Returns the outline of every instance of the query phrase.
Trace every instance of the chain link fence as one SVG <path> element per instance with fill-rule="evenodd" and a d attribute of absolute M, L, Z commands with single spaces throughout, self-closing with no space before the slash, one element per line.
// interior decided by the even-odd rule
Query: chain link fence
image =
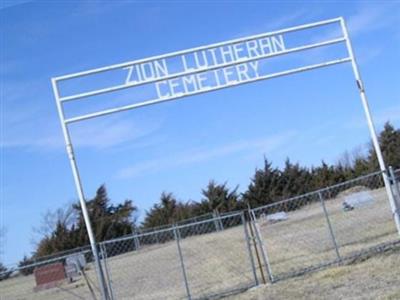
<path fill-rule="evenodd" d="M 340 263 L 344 260 L 354 258 L 373 249 L 381 249 L 383 245 L 399 243 L 399 236 L 394 221 L 387 193 L 384 186 L 381 171 L 355 179 L 310 193 L 253 209 L 252 214 L 257 223 L 257 227 L 262 237 L 264 251 L 266 258 L 265 267 L 271 275 L 273 281 L 301 274 L 311 270 L 335 263 Z M 393 182 L 392 187 L 394 191 L 395 184 Z"/>
<path fill-rule="evenodd" d="M 100 293 L 97 282 L 97 278 L 93 263 L 93 256 L 89 246 L 60 253 L 56 255 L 48 256 L 26 262 L 23 266 L 19 266 L 11 267 L 7 274 L 0 274 L 0 298 L 6 300 L 23 300 L 27 299 L 38 300 L 52 299 L 50 300 L 76 299 L 100 299 Z M 80 257 L 82 263 L 73 270 L 66 270 L 67 261 L 74 257 Z"/>
<path fill-rule="evenodd" d="M 110 290 L 115 299 L 208 299 L 213 296 L 250 287 L 256 285 L 255 268 L 248 243 L 248 234 L 243 211 L 211 219 L 183 225 L 173 226 L 168 228 L 108 241 L 101 244 L 102 253 L 107 257 L 106 264 L 106 271 L 110 284 Z"/>
<path fill-rule="evenodd" d="M 212 213 L 182 221 L 176 224 L 138 231 L 134 234 L 99 243 L 98 247 L 109 294 L 110 300 L 135 299 L 211 299 L 242 291 L 269 280 L 273 282 L 333 264 L 340 264 L 369 253 L 382 250 L 389 246 L 400 245 L 400 236 L 396 229 L 392 211 L 382 178 L 382 172 L 377 172 L 316 191 L 246 211 L 234 212 L 223 215 Z M 74 299 L 101 299 L 91 250 L 89 246 L 30 261 L 24 265 L 0 274 L 0 294 L 2 300 L 38 299 L 43 300 Z M 400 170 L 395 170 L 390 177 L 392 190 L 396 201 L 400 206 Z"/>

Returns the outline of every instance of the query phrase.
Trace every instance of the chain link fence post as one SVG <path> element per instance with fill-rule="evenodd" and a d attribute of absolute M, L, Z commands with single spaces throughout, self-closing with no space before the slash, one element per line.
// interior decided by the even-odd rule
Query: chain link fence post
<path fill-rule="evenodd" d="M 270 282 L 273 283 L 274 279 L 273 275 L 269 261 L 268 254 L 260 234 L 257 222 L 256 217 L 253 210 L 251 210 L 251 223 L 255 229 L 255 233 L 257 241 L 261 249 L 262 256 Z"/>
<path fill-rule="evenodd" d="M 216 210 L 214 210 L 212 214 L 212 218 L 214 219 L 214 223 L 216 231 L 221 231 L 220 223 L 218 219 L 218 216 Z"/>
<path fill-rule="evenodd" d="M 140 242 L 138 238 L 138 234 L 135 228 L 133 231 L 134 237 L 133 239 L 134 243 L 135 251 L 139 250 L 140 248 Z"/>
<path fill-rule="evenodd" d="M 109 294 L 110 300 L 115 300 L 114 295 L 111 280 L 110 274 L 109 273 L 109 269 L 107 260 L 108 260 L 106 248 L 104 243 L 100 243 L 99 245 L 102 259 L 103 261 L 104 268 L 106 280 L 108 292 Z"/>
<path fill-rule="evenodd" d="M 248 213 L 249 219 L 248 223 L 247 223 L 250 230 L 251 240 L 256 256 L 257 261 L 261 276 L 262 282 L 264 284 L 266 284 L 266 281 L 262 265 L 258 249 L 257 245 L 257 241 L 254 233 L 251 219 L 251 215 L 250 206 L 248 209 Z"/>
<path fill-rule="evenodd" d="M 218 210 L 216 211 L 218 219 L 220 226 L 220 230 L 224 230 L 224 227 L 221 216 Z"/>
<path fill-rule="evenodd" d="M 180 237 L 179 228 L 178 228 L 175 226 L 173 226 L 174 237 L 177 243 L 178 252 L 182 270 L 183 277 L 187 294 L 188 300 L 192 300 L 188 282 L 186 271 L 183 258 L 182 252 L 180 244 Z"/>
<path fill-rule="evenodd" d="M 394 196 L 394 207 L 393 212 L 398 231 L 398 232 L 400 236 L 400 226 L 399 228 L 400 220 L 400 192 L 399 183 L 397 183 L 396 176 L 392 166 L 389 166 L 389 173 L 390 181 L 392 181 L 392 189 Z"/>
<path fill-rule="evenodd" d="M 325 205 L 325 201 L 323 197 L 321 192 L 318 192 L 318 196 L 320 200 L 323 210 L 327 223 L 329 229 L 329 233 L 334 247 L 338 262 L 341 263 L 342 261 L 342 259 L 340 255 L 339 250 L 335 236 L 333 230 L 328 213 Z"/>
<path fill-rule="evenodd" d="M 247 227 L 247 223 L 244 214 L 244 212 L 242 212 L 241 216 L 242 224 L 244 228 L 245 238 L 248 252 L 252 270 L 256 286 L 257 285 L 259 285 L 259 282 L 257 276 L 255 267 L 253 254 L 251 250 L 251 242 Z"/>

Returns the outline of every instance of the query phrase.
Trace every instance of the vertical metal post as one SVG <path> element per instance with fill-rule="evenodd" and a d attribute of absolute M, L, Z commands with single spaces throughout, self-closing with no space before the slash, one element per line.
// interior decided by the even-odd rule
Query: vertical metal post
<path fill-rule="evenodd" d="M 220 223 L 217 217 L 217 215 L 216 210 L 213 210 L 212 216 L 213 216 L 215 228 L 216 228 L 216 231 L 220 231 L 221 230 L 220 225 Z"/>
<path fill-rule="evenodd" d="M 107 284 L 108 289 L 109 293 L 110 300 L 114 300 L 114 295 L 111 280 L 110 273 L 109 275 L 108 258 L 106 249 L 104 243 L 100 243 L 100 247 L 101 255 L 103 262 Z"/>
<path fill-rule="evenodd" d="M 390 183 L 382 153 L 377 136 L 371 113 L 369 107 L 366 95 L 364 86 L 362 81 L 358 67 L 354 54 L 351 42 L 349 37 L 348 32 L 344 19 L 340 17 L 340 22 L 343 34 L 346 41 L 346 45 L 351 61 L 353 71 L 359 91 L 368 124 L 369 129 L 372 141 L 377 157 L 382 174 L 386 190 L 389 200 L 394 218 L 395 222 L 399 234 L 400 236 L 400 216 L 396 212 L 396 206 L 395 206 L 393 193 L 391 189 Z"/>
<path fill-rule="evenodd" d="M 275 282 L 274 281 L 274 278 L 272 272 L 268 256 L 267 251 L 261 238 L 261 234 L 259 230 L 255 215 L 253 210 L 251 210 L 251 221 L 254 226 L 256 237 L 257 241 L 260 246 L 262 255 L 268 276 L 271 283 Z"/>
<path fill-rule="evenodd" d="M 394 200 L 397 215 L 399 215 L 400 213 L 400 191 L 399 184 L 396 180 L 396 177 L 393 169 L 392 166 L 389 166 L 389 173 L 393 183 L 392 186 L 393 186 L 394 194 L 395 194 L 397 199 Z"/>
<path fill-rule="evenodd" d="M 140 242 L 138 238 L 138 235 L 136 229 L 133 229 L 133 238 L 134 246 L 134 250 L 139 250 L 140 246 Z"/>
<path fill-rule="evenodd" d="M 156 239 L 156 244 L 159 244 L 160 243 L 159 240 L 158 232 L 157 231 L 154 235 Z"/>
<path fill-rule="evenodd" d="M 217 209 L 216 212 L 218 219 L 220 230 L 224 230 L 224 226 L 219 212 Z"/>
<path fill-rule="evenodd" d="M 323 210 L 325 217 L 327 221 L 329 231 L 336 254 L 338 261 L 341 262 L 342 260 L 341 256 L 340 255 L 338 246 L 336 240 L 333 230 L 328 213 L 326 208 L 324 199 L 320 191 L 318 194 Z"/>
<path fill-rule="evenodd" d="M 102 299 L 107 300 L 109 299 L 106 287 L 105 280 L 99 257 L 95 239 L 87 209 L 82 185 L 78 169 L 68 128 L 65 122 L 65 118 L 64 114 L 63 107 L 60 101 L 60 97 L 56 81 L 52 79 L 52 83 L 53 91 L 55 98 L 64 138 L 67 152 L 74 179 L 75 184 L 79 199 L 86 228 L 87 230 L 92 252 L 94 257 L 94 261 L 100 288 Z"/>
<path fill-rule="evenodd" d="M 259 283 L 256 272 L 253 255 L 251 249 L 250 243 L 251 243 L 247 227 L 246 221 L 244 216 L 244 212 L 242 212 L 241 216 L 242 224 L 244 228 L 244 231 L 247 248 L 251 265 L 254 278 L 256 286 L 257 285 L 259 285 Z"/>
<path fill-rule="evenodd" d="M 262 282 L 264 284 L 266 284 L 266 280 L 264 274 L 264 272 L 259 254 L 258 248 L 257 245 L 256 238 L 254 234 L 251 218 L 250 209 L 249 207 L 248 214 L 250 218 L 250 219 L 248 223 L 253 244 L 254 249 L 256 256 L 257 261 L 260 271 Z"/>
<path fill-rule="evenodd" d="M 180 260 L 183 276 L 184 281 L 187 295 L 188 299 L 190 300 L 192 299 L 191 296 L 187 278 L 186 271 L 185 267 L 182 253 L 180 243 L 180 236 L 179 229 L 175 226 L 174 225 L 173 230 L 174 236 L 177 243 L 178 252 Z"/>
<path fill-rule="evenodd" d="M 219 213 L 218 214 L 219 222 L 221 230 L 224 230 L 225 229 L 223 224 L 222 219 Z"/>

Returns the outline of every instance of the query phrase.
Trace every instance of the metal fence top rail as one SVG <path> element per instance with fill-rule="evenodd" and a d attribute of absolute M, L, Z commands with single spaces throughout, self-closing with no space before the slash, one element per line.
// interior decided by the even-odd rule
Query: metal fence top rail
<path fill-rule="evenodd" d="M 251 40 L 275 35 L 289 32 L 293 32 L 316 27 L 330 24 L 340 22 L 343 20 L 343 17 L 339 17 L 330 19 L 306 24 L 287 28 L 269 32 L 244 37 L 221 42 L 178 51 L 166 54 L 149 57 L 144 59 L 140 59 L 99 68 L 89 70 L 65 75 L 52 78 L 55 82 L 70 79 L 84 76 L 101 72 L 108 71 L 116 69 L 130 66 L 136 64 L 140 64 L 159 59 L 167 58 L 171 58 L 180 55 L 187 54 L 192 52 L 199 51 L 211 48 L 221 47 L 222 46 L 244 42 Z"/>
<path fill-rule="evenodd" d="M 296 196 L 286 199 L 269 204 L 255 208 L 251 209 L 254 211 L 257 211 L 271 207 L 289 202 L 306 197 L 311 196 L 318 195 L 318 193 L 321 193 L 330 190 L 334 188 L 340 187 L 362 180 L 380 174 L 385 173 L 382 171 L 377 171 L 372 173 L 358 177 L 354 179 L 348 180 L 344 182 L 340 183 L 324 188 L 316 190 L 311 192 Z"/>
<path fill-rule="evenodd" d="M 211 219 L 213 216 L 213 212 L 203 214 L 199 215 L 189 218 L 178 221 L 173 224 L 177 225 L 184 224 L 194 223 L 198 221 L 207 220 Z M 163 229 L 169 228 L 173 225 L 171 224 L 165 224 L 167 225 L 163 225 L 147 228 L 137 228 L 136 231 L 137 234 L 142 233 L 146 233 L 150 231 L 155 231 Z M 221 216 L 227 214 L 225 213 L 221 214 L 219 215 Z"/>
<path fill-rule="evenodd" d="M 237 212 L 229 213 L 205 220 L 195 222 L 181 225 L 171 224 L 165 226 L 170 226 L 167 228 L 154 230 L 149 232 L 134 234 L 101 242 L 101 243 L 106 244 L 118 242 L 127 240 L 131 240 L 133 238 L 138 238 L 166 232 L 171 231 L 175 229 L 179 230 L 180 229 L 193 226 L 196 225 L 208 223 L 213 222 L 219 220 L 223 220 L 228 218 L 233 217 L 239 216 L 243 214 L 243 211 L 235 211 Z"/>
<path fill-rule="evenodd" d="M 87 245 L 83 246 L 75 248 L 57 252 L 56 254 L 51 254 L 43 256 L 37 258 L 33 258 L 34 261 L 36 262 L 40 262 L 41 260 L 45 260 L 54 258 L 58 258 L 62 256 L 69 255 L 73 254 L 77 252 L 83 252 L 86 250 L 90 250 L 90 245 Z"/>
<path fill-rule="evenodd" d="M 137 228 L 133 233 L 128 235 L 129 237 L 136 236 L 140 234 L 144 234 L 158 232 L 165 230 L 171 229 L 172 226 L 176 226 L 179 227 L 185 225 L 197 224 L 198 223 L 202 221 L 209 221 L 213 220 L 219 217 L 215 217 L 212 212 L 211 212 L 203 214 L 199 215 L 189 218 L 178 221 L 174 223 L 147 228 Z M 239 214 L 243 211 L 239 210 L 238 210 L 236 211 L 226 212 L 222 213 L 218 213 L 220 220 L 222 217 L 229 216 Z"/>
<path fill-rule="evenodd" d="M 65 259 L 69 257 L 73 254 L 75 254 L 76 253 L 71 253 L 69 254 L 65 254 L 58 257 L 50 258 L 52 259 L 47 259 L 43 261 L 39 261 L 33 262 L 30 264 L 14 267 L 16 268 L 11 268 L 12 271 L 17 270 L 21 270 L 39 266 L 47 264 L 61 260 Z M 89 250 L 85 250 L 77 252 L 75 252 L 81 254 L 92 253 L 91 250 L 92 249 L 87 249 Z M 5 274 L 10 271 L 8 271 L 0 273 L 0 275 Z M 39 257 L 38 260 L 40 259 Z"/>

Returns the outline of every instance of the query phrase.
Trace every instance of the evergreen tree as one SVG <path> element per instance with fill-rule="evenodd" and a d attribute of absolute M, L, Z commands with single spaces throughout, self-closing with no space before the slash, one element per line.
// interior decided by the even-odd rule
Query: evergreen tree
<path fill-rule="evenodd" d="M 162 192 L 160 199 L 160 203 L 154 204 L 152 208 L 147 212 L 145 218 L 143 222 L 143 227 L 146 228 L 156 227 L 169 224 L 173 224 L 179 220 L 179 214 L 180 206 L 178 202 L 172 193 Z"/>
<path fill-rule="evenodd" d="M 335 173 L 334 167 L 329 165 L 323 161 L 322 160 L 321 166 L 314 168 L 312 168 L 313 185 L 312 185 L 314 190 L 329 186 L 334 184 L 335 182 L 334 178 L 335 176 L 334 171 Z"/>
<path fill-rule="evenodd" d="M 58 222 L 55 230 L 50 237 L 45 237 L 41 240 L 37 246 L 34 257 L 40 257 L 67 250 L 72 249 L 76 247 L 76 240 L 73 235 L 77 232 L 73 228 L 71 229 L 67 228 L 62 222 Z"/>
<path fill-rule="evenodd" d="M 370 172 L 370 168 L 371 169 L 369 160 L 366 158 L 360 157 L 355 159 L 353 170 L 353 177 L 357 177 L 363 175 L 364 175 Z"/>
<path fill-rule="evenodd" d="M 33 273 L 34 269 L 34 267 L 28 266 L 34 263 L 34 259 L 27 257 L 25 254 L 23 258 L 19 263 L 18 266 L 20 270 L 19 272 L 24 275 L 29 275 Z"/>
<path fill-rule="evenodd" d="M 284 198 L 288 198 L 296 195 L 303 194 L 310 191 L 312 187 L 312 178 L 310 173 L 307 168 L 301 167 L 298 163 L 292 164 L 288 158 L 285 163 L 285 167 L 281 174 L 281 177 L 279 181 L 279 188 L 281 191 L 279 196 Z"/>
<path fill-rule="evenodd" d="M 105 185 L 101 185 L 98 189 L 95 197 L 86 203 L 89 216 L 95 237 L 98 242 L 132 233 L 134 226 L 135 226 L 133 216 L 137 209 L 133 204 L 131 200 L 125 200 L 123 203 L 116 206 L 111 204 L 107 194 Z M 80 204 L 77 204 L 73 206 L 77 213 L 78 217 L 77 225 L 78 243 L 79 246 L 83 246 L 89 244 L 86 228 Z"/>
<path fill-rule="evenodd" d="M 0 281 L 7 279 L 11 275 L 12 271 L 13 270 L 10 270 L 6 267 L 0 262 Z"/>
<path fill-rule="evenodd" d="M 212 212 L 216 210 L 219 212 L 227 212 L 232 211 L 237 209 L 239 197 L 237 193 L 238 186 L 231 191 L 227 188 L 227 183 L 221 184 L 216 183 L 214 180 L 210 180 L 207 186 L 207 188 L 202 190 L 203 199 L 201 201 L 199 206 L 202 213 L 208 213 Z"/>
<path fill-rule="evenodd" d="M 383 130 L 378 137 L 380 145 L 386 166 L 386 167 L 391 166 L 396 169 L 400 167 L 400 129 L 396 130 L 390 122 L 386 122 Z M 379 170 L 379 166 L 375 150 L 371 143 L 370 148 L 369 155 L 370 171 L 375 171 Z"/>
<path fill-rule="evenodd" d="M 264 169 L 257 169 L 249 185 L 247 191 L 243 195 L 243 200 L 247 203 L 252 207 L 256 207 L 262 205 L 270 204 L 280 198 L 282 193 L 281 183 L 281 172 L 276 168 L 272 168 L 272 164 L 264 157 Z"/>
<path fill-rule="evenodd" d="M 88 213 L 96 240 L 98 242 L 132 233 L 135 226 L 135 221 L 134 214 L 138 209 L 133 205 L 131 200 L 125 200 L 122 204 L 114 205 L 110 203 L 105 186 L 103 185 L 98 189 L 94 198 L 87 202 Z M 79 204 L 74 204 L 73 209 L 76 216 L 72 225 L 64 220 L 63 214 L 55 214 L 58 218 L 56 221 L 54 230 L 52 226 L 53 220 L 48 225 L 44 234 L 38 244 L 34 253 L 34 257 L 37 258 L 58 252 L 88 245 L 89 241 L 81 208 Z"/>

